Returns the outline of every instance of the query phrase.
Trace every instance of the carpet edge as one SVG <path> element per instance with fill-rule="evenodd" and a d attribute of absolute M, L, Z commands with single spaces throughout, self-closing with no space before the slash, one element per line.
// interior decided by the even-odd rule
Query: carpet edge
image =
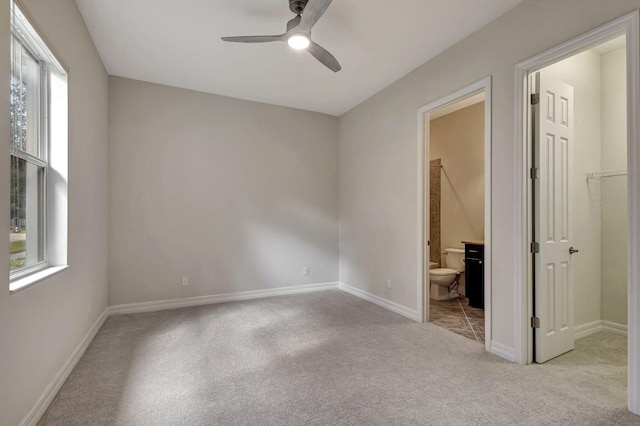
<path fill-rule="evenodd" d="M 32 408 L 19 424 L 19 426 L 35 426 L 44 414 L 62 386 L 71 373 L 91 342 L 106 320 L 109 317 L 108 308 L 105 309 L 92 325 L 71 355 L 58 371 Z"/>
<path fill-rule="evenodd" d="M 421 322 L 418 315 L 417 310 L 411 309 L 397 303 L 349 285 L 339 281 L 338 286 L 340 290 L 353 295 L 374 304 L 393 312 L 415 321 L 417 322 Z"/>
<path fill-rule="evenodd" d="M 109 306 L 108 311 L 109 315 L 114 315 L 149 312 L 172 309 L 237 301 L 257 299 L 267 297 L 289 295 L 311 292 L 338 289 L 338 282 L 329 282 L 325 283 L 307 284 L 295 286 L 282 287 L 270 289 L 257 290 L 192 297 L 125 304 Z"/>

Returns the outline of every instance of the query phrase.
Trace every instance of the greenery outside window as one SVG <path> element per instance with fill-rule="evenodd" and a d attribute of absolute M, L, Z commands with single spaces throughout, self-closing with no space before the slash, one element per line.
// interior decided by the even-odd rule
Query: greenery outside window
<path fill-rule="evenodd" d="M 11 289 L 15 290 L 25 285 L 25 277 L 56 266 L 66 265 L 67 129 L 67 72 L 25 13 L 16 2 L 11 1 L 11 64 L 10 87 L 10 164 L 11 168 L 10 191 L 10 275 Z"/>

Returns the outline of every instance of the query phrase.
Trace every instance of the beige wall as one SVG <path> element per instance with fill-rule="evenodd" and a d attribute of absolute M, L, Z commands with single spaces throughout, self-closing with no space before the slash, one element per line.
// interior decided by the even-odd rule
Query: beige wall
<path fill-rule="evenodd" d="M 313 283 L 336 282 L 338 278 L 337 117 L 234 99 L 121 78 L 110 77 L 110 234 L 109 299 L 111 305 L 272 288 Z M 180 286 L 183 275 L 191 279 L 188 287 Z M 309 276 L 302 275 L 303 266 L 309 267 Z"/>
<path fill-rule="evenodd" d="M 443 167 L 441 171 L 441 249 L 443 253 L 446 248 L 464 248 L 462 240 L 484 240 L 484 101 L 433 120 L 430 124 L 430 159 L 441 159 Z M 444 261 L 446 256 L 441 256 Z"/>
<path fill-rule="evenodd" d="M 599 186 L 590 180 L 588 185 L 584 174 L 601 170 L 601 66 L 600 55 L 593 51 L 586 51 L 541 70 L 543 78 L 560 80 L 574 87 L 574 125 L 573 174 L 571 180 L 571 188 L 573 192 L 573 206 L 571 243 L 580 252 L 571 256 L 574 279 L 574 324 L 578 326 L 601 319 L 601 200 Z"/>
<path fill-rule="evenodd" d="M 104 68 L 73 0 L 22 0 L 58 53 L 70 68 L 69 79 L 69 197 L 68 270 L 13 295 L 8 293 L 8 262 L 0 262 L 0 425 L 17 425 L 29 412 L 97 319 L 107 306 L 107 288 L 108 136 L 107 116 L 108 112 L 108 79 Z M 0 81 L 9 82 L 9 0 L 1 0 L 0 8 Z M 9 155 L 0 157 L 0 223 L 7 236 L 9 221 Z M 0 102 L 0 134 L 9 135 L 8 102 Z M 0 144 L 4 153 L 9 153 L 9 137 L 2 137 Z M 0 244 L 0 258 L 8 259 L 8 244 Z M 3 99 L 9 99 L 7 83 L 3 88 Z"/>
<path fill-rule="evenodd" d="M 628 240 L 627 219 L 627 176 L 619 176 L 601 179 L 599 183 L 602 199 L 602 319 L 620 324 L 627 324 L 627 244 Z M 627 169 L 626 124 L 626 60 L 625 49 L 621 48 L 603 55 L 602 60 L 602 100 L 603 104 L 602 125 L 602 170 Z"/>
<path fill-rule="evenodd" d="M 521 278 L 515 276 L 516 252 L 514 231 L 519 223 L 514 207 L 516 188 L 520 178 L 515 176 L 514 117 L 514 68 L 517 63 L 640 7 L 640 0 L 620 0 L 612 3 L 599 0 L 527 0 L 504 15 L 340 117 L 340 192 L 340 281 L 413 309 L 417 308 L 418 234 L 418 154 L 417 115 L 418 109 L 487 76 L 492 76 L 492 297 L 492 339 L 506 351 L 514 349 L 516 331 L 514 327 L 515 285 L 520 286 Z M 385 288 L 385 277 L 393 278 L 394 286 L 390 291 Z"/>

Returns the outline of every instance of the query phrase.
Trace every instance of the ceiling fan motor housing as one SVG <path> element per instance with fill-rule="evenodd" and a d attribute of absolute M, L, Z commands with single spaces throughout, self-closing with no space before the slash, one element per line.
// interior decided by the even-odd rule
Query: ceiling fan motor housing
<path fill-rule="evenodd" d="M 289 6 L 291 11 L 297 15 L 301 15 L 304 10 L 304 9 L 308 2 L 308 0 L 289 0 Z"/>

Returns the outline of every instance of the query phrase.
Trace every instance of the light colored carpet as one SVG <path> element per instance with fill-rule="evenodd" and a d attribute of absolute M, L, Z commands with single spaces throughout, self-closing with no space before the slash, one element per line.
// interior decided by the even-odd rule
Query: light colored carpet
<path fill-rule="evenodd" d="M 40 422 L 46 425 L 409 425 L 623 425 L 640 424 L 640 418 L 626 411 L 626 340 L 617 335 L 601 334 L 577 341 L 577 351 L 543 365 L 519 366 L 484 352 L 482 345 L 431 324 L 418 324 L 338 290 L 157 312 L 109 317 Z"/>

